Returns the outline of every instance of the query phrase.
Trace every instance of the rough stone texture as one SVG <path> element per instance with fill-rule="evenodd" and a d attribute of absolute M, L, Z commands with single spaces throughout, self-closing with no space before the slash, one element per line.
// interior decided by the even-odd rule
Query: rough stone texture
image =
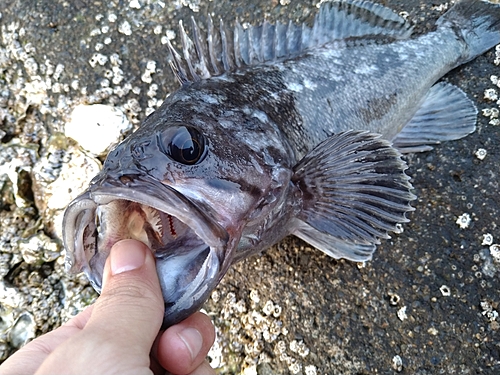
<path fill-rule="evenodd" d="M 484 235 L 491 234 L 494 244 L 500 243 L 499 217 L 500 127 L 488 123 L 495 118 L 482 115 L 483 110 L 499 109 L 497 104 L 484 96 L 486 89 L 498 89 L 490 76 L 500 76 L 495 50 L 450 73 L 444 79 L 461 87 L 473 100 L 480 111 L 477 131 L 465 139 L 440 145 L 434 151 L 407 157 L 418 201 L 403 232 L 380 245 L 372 262 L 362 264 L 333 260 L 295 238 L 288 238 L 260 256 L 255 256 L 232 268 L 205 307 L 217 325 L 219 336 L 211 354 L 212 364 L 220 367 L 220 373 L 273 374 L 387 374 L 399 372 L 409 374 L 496 374 L 500 372 L 499 295 L 499 263 L 493 259 Z M 48 231 L 34 203 L 33 167 L 42 154 L 46 156 L 56 177 L 66 159 L 64 150 L 46 155 L 49 137 L 61 132 L 72 108 L 81 103 L 111 104 L 121 109 L 135 125 L 160 104 L 163 97 L 177 87 L 167 63 L 168 54 L 163 40 L 177 32 L 176 21 L 194 16 L 204 22 L 208 13 L 229 23 L 236 17 L 241 23 L 281 19 L 310 20 L 316 9 L 313 2 L 286 0 L 268 2 L 179 0 L 173 2 L 148 0 L 128 1 L 3 0 L 0 22 L 0 220 L 0 357 L 4 359 L 31 335 L 18 327 L 36 325 L 37 336 L 52 329 L 96 298 L 84 277 L 67 277 L 62 268 L 62 256 L 53 262 L 48 254 L 35 254 L 38 245 L 29 247 L 32 262 L 27 262 L 22 251 L 31 243 L 50 243 L 50 254 L 57 254 L 57 239 L 48 239 Z M 408 15 L 417 25 L 416 33 L 429 30 L 446 7 L 428 0 L 388 1 L 383 3 Z M 467 212 L 471 223 L 463 229 L 455 222 Z M 481 148 L 488 152 L 482 160 L 474 154 Z"/>

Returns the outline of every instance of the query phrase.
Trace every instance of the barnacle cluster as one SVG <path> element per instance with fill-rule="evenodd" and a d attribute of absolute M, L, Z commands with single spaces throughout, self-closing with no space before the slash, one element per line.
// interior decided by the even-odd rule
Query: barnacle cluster
<path fill-rule="evenodd" d="M 261 299 L 259 291 L 252 289 L 249 293 L 248 298 L 238 299 L 233 292 L 229 292 L 225 296 L 221 296 L 219 290 L 214 291 L 211 298 L 214 303 L 222 304 L 222 310 L 217 312 L 216 322 L 226 322 L 227 326 L 218 327 L 219 332 L 223 329 L 222 335 L 226 336 L 223 340 L 217 339 L 216 343 L 209 354 L 212 366 L 217 367 L 223 370 L 233 368 L 243 358 L 242 373 L 246 375 L 257 374 L 259 369 L 266 363 L 271 363 L 277 359 L 285 364 L 291 374 L 297 374 L 304 373 L 314 375 L 317 370 L 316 366 L 307 363 L 308 355 L 310 350 L 304 341 L 288 337 L 288 331 L 285 327 L 281 318 L 283 311 L 282 306 L 271 301 Z"/>
<path fill-rule="evenodd" d="M 493 101 L 495 102 L 498 107 L 500 105 L 500 101 L 498 98 L 497 88 L 500 88 L 500 78 L 496 75 L 491 75 L 490 79 L 492 83 L 496 88 L 490 88 L 486 89 L 484 93 L 484 98 L 489 102 Z M 483 116 L 490 118 L 489 124 L 495 126 L 500 125 L 499 110 L 497 107 L 489 107 L 483 109 L 482 112 Z M 498 55 L 500 48 L 497 46 L 496 50 Z"/>

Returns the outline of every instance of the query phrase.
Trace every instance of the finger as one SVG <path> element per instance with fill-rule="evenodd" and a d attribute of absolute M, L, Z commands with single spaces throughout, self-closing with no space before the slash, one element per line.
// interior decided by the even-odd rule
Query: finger
<path fill-rule="evenodd" d="M 143 243 L 133 240 L 123 240 L 114 245 L 105 266 L 103 278 L 103 291 L 95 304 L 93 312 L 86 329 L 106 338 L 107 341 L 118 346 L 134 355 L 141 353 L 148 356 L 153 342 L 159 331 L 164 313 L 164 303 L 156 270 L 153 254 Z"/>
<path fill-rule="evenodd" d="M 150 354 L 150 369 L 154 375 L 166 375 L 166 372 L 164 368 L 160 365 L 155 356 Z"/>
<path fill-rule="evenodd" d="M 188 318 L 176 325 L 169 328 L 159 337 L 156 348 L 156 356 L 160 364 L 168 371 L 175 374 L 189 374 L 202 364 L 215 339 L 215 329 L 209 317 L 199 311 Z"/>
<path fill-rule="evenodd" d="M 73 335 L 81 331 L 86 324 L 92 312 L 93 306 L 90 306 L 57 329 L 32 341 L 6 360 L 2 365 L 1 370 L 1 375 L 18 374 L 21 368 L 24 373 L 33 374 L 48 356 L 60 345 Z"/>
<path fill-rule="evenodd" d="M 216 374 L 215 370 L 211 367 L 207 361 L 205 360 L 203 363 L 192 372 L 188 375 L 214 375 Z"/>

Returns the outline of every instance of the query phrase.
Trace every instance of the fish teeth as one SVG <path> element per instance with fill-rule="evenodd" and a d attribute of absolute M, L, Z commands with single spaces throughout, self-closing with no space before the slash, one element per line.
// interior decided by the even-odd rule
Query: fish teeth
<path fill-rule="evenodd" d="M 174 218 L 170 215 L 168 215 L 168 216 L 170 231 L 171 234 L 174 239 L 177 238 L 177 234 L 175 228 L 174 222 Z"/>
<path fill-rule="evenodd" d="M 159 214 L 157 210 L 148 206 L 142 205 L 141 206 L 141 207 L 146 217 L 146 220 L 151 226 L 154 231 L 159 234 L 160 239 L 163 235 L 163 228 L 161 219 Z"/>

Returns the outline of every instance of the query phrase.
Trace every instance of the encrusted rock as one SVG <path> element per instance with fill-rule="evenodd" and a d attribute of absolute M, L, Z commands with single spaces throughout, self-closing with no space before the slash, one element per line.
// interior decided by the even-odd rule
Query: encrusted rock
<path fill-rule="evenodd" d="M 62 134 L 56 134 L 50 138 L 48 148 L 33 168 L 33 189 L 35 202 L 44 219 L 45 227 L 49 234 L 61 238 L 61 233 L 63 212 L 69 203 L 88 187 L 90 180 L 99 172 L 101 165 L 99 161 L 83 151 Z"/>
<path fill-rule="evenodd" d="M 19 246 L 23 259 L 27 264 L 41 264 L 45 262 L 53 262 L 60 254 L 60 247 L 61 246 L 42 232 L 20 241 Z"/>
<path fill-rule="evenodd" d="M 11 345 L 16 348 L 19 348 L 26 344 L 28 341 L 35 337 L 36 328 L 36 324 L 32 314 L 28 312 L 24 312 L 19 316 L 14 324 L 10 330 L 8 335 Z"/>

